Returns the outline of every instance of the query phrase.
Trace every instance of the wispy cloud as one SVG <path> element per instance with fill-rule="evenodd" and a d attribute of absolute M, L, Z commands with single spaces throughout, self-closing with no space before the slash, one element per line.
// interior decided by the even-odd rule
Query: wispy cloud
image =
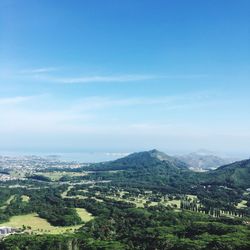
<path fill-rule="evenodd" d="M 115 75 L 106 76 L 100 75 L 92 76 L 72 77 L 59 77 L 45 76 L 41 76 L 42 79 L 54 82 L 65 84 L 76 84 L 100 82 L 127 82 L 138 81 L 149 80 L 158 78 L 158 76 L 154 75 L 141 75 L 137 74 L 135 75 L 119 75 L 113 76 Z"/>
<path fill-rule="evenodd" d="M 13 144 L 23 146 L 23 145 L 51 147 L 69 147 L 104 148 L 108 146 L 116 148 L 118 144 L 130 149 L 132 145 L 136 147 L 153 147 L 166 146 L 178 148 L 180 144 L 187 149 L 192 145 L 195 149 L 207 146 L 218 146 L 234 145 L 243 148 L 249 145 L 249 119 L 243 124 L 237 125 L 237 121 L 230 120 L 226 127 L 219 119 L 215 122 L 205 117 L 196 116 L 196 108 L 202 108 L 202 112 L 209 115 L 210 110 L 219 109 L 223 113 L 232 107 L 218 96 L 214 99 L 215 93 L 199 92 L 189 93 L 172 96 L 150 97 L 91 97 L 83 99 L 65 101 L 52 95 L 32 96 L 20 96 L 4 98 L 0 98 L 0 112 L 1 116 L 0 129 L 1 142 L 0 147 Z M 175 112 L 168 112 L 170 108 Z"/>
<path fill-rule="evenodd" d="M 66 77 L 55 76 L 40 74 L 39 73 L 35 74 L 37 72 L 33 72 L 36 79 L 44 80 L 45 81 L 58 83 L 65 84 L 76 84 L 97 83 L 104 83 L 123 82 L 127 82 L 146 81 L 160 79 L 164 80 L 165 79 L 190 79 L 205 78 L 209 76 L 207 75 L 198 74 L 182 75 L 173 75 L 141 74 L 133 74 L 111 75 L 95 75 L 75 77 L 65 76 Z"/>
<path fill-rule="evenodd" d="M 6 105 L 19 104 L 27 101 L 35 97 L 33 96 L 16 96 L 14 97 L 0 98 L 0 105 Z"/>
<path fill-rule="evenodd" d="M 56 67 L 40 67 L 42 68 L 24 69 L 19 71 L 19 73 L 24 74 L 34 74 L 47 73 L 56 71 L 59 69 Z"/>
<path fill-rule="evenodd" d="M 199 107 L 203 105 L 211 105 L 217 102 L 212 98 L 217 98 L 216 93 L 212 92 L 203 92 L 189 93 L 178 95 L 167 96 L 147 97 L 112 97 L 94 96 L 78 100 L 74 103 L 74 107 L 75 111 L 85 110 L 94 110 L 101 109 L 101 110 L 109 108 L 134 107 L 144 107 L 148 106 L 152 107 L 154 106 L 159 107 L 159 105 L 164 108 L 170 110 L 182 108 L 183 109 Z"/>
<path fill-rule="evenodd" d="M 114 110 L 114 121 L 116 121 L 116 115 L 119 114 L 128 108 L 134 107 L 138 110 L 143 110 L 145 106 L 150 107 L 152 113 L 159 106 L 169 109 L 175 107 L 177 103 L 181 102 L 186 109 L 188 105 L 198 102 L 201 98 L 204 102 L 204 95 L 198 94 L 197 95 L 154 97 L 156 98 L 148 97 L 121 98 L 107 97 L 91 97 L 67 102 L 63 102 L 60 100 L 55 101 L 55 97 L 44 94 L 43 95 L 33 96 L 20 96 L 4 98 L 0 98 L 0 112 L 2 117 L 5 122 L 0 125 L 0 129 L 17 131 L 21 129 L 32 131 L 58 131 L 58 129 L 70 131 L 78 131 L 94 129 L 93 124 L 94 124 L 98 127 L 101 122 L 102 127 L 106 124 L 111 126 L 115 125 L 110 120 L 110 115 Z M 127 126 L 131 122 L 125 118 L 122 123 L 126 122 Z"/>
<path fill-rule="evenodd" d="M 177 74 L 154 72 L 145 73 L 141 72 L 133 73 L 114 73 L 110 74 L 106 72 L 102 73 L 93 71 L 86 73 L 87 72 L 78 68 L 74 68 L 57 66 L 52 66 L 50 67 L 43 67 L 20 69 L 19 70 L 15 69 L 0 69 L 0 74 L 7 79 L 11 78 L 12 80 L 39 81 L 51 83 L 70 84 L 76 84 L 99 83 L 111 83 L 140 82 L 154 80 L 181 80 L 200 79 L 207 78 L 208 74 L 190 73 L 189 74 L 183 73 Z"/>

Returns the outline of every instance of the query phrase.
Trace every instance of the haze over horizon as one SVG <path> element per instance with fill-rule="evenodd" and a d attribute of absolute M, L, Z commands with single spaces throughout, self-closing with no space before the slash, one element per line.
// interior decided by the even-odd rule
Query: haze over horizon
<path fill-rule="evenodd" d="M 246 157 L 250 155 L 250 97 L 250 28 L 249 1 L 218 0 L 204 1 L 193 0 L 163 1 L 132 1 L 96 1 L 60 1 L 60 3 L 46 0 L 40 2 L 28 0 L 1 0 L 0 5 L 0 137 L 0 151 L 5 152 L 116 152 L 131 152 L 156 148 L 170 154 L 198 151 L 202 148 L 223 154 L 232 154 Z"/>

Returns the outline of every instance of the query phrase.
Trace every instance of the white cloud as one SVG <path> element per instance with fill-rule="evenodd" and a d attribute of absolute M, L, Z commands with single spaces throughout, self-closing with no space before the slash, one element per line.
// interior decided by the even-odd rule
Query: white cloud
<path fill-rule="evenodd" d="M 46 76 L 42 76 L 38 75 L 37 78 L 38 78 L 52 82 L 60 83 L 65 84 L 78 84 L 91 83 L 98 82 L 96 83 L 103 82 L 125 82 L 138 81 L 149 80 L 158 78 L 158 76 L 152 75 L 141 75 L 137 74 L 135 75 L 112 75 L 106 76 L 98 75 L 92 76 L 72 77 L 60 77 Z"/>
<path fill-rule="evenodd" d="M 38 79 L 39 79 L 51 82 L 53 82 L 65 84 L 77 84 L 94 83 L 98 83 L 102 82 L 106 83 L 121 82 L 125 82 L 144 81 L 158 79 L 189 79 L 204 78 L 208 76 L 206 75 L 199 74 L 179 75 L 166 75 L 144 74 L 134 74 L 112 75 L 97 75 L 87 76 L 73 77 L 69 77 L 51 76 L 38 74 L 34 76 Z"/>
<path fill-rule="evenodd" d="M 73 110 L 80 112 L 80 111 L 93 110 L 101 110 L 109 108 L 120 108 L 124 107 L 124 108 L 133 106 L 136 107 L 141 107 L 145 106 L 154 107 L 154 106 L 158 107 L 162 107 L 166 110 L 185 109 L 217 104 L 216 100 L 211 100 L 211 98 L 216 96 L 216 93 L 210 92 L 199 92 L 195 93 L 189 93 L 177 95 L 168 96 L 148 97 L 120 97 L 122 98 L 116 97 L 117 98 L 112 97 L 94 96 L 81 99 L 75 101 L 73 108 Z"/>
<path fill-rule="evenodd" d="M 35 97 L 33 96 L 14 96 L 16 97 L 12 97 L 0 98 L 0 105 L 12 105 L 23 103 Z"/>
<path fill-rule="evenodd" d="M 227 142 L 226 148 L 233 141 L 238 147 L 242 145 L 245 147 L 248 143 L 250 136 L 247 123 L 240 125 L 241 129 L 239 131 L 239 124 L 233 124 L 233 121 L 227 126 L 222 122 L 213 119 L 211 123 L 210 119 L 203 120 L 199 117 L 189 116 L 195 113 L 195 108 L 204 108 L 204 113 L 215 108 L 219 109 L 225 101 L 218 96 L 214 99 L 214 93 L 200 92 L 202 93 L 183 94 L 174 96 L 148 97 L 125 97 L 121 98 L 115 97 L 104 97 L 98 96 L 75 100 L 61 100 L 51 95 L 25 96 L 21 96 L 6 98 L 0 98 L 0 111 L 1 117 L 0 128 L 1 142 L 0 146 L 15 144 L 26 145 L 39 145 L 43 143 L 44 147 L 52 145 L 56 147 L 71 145 L 78 147 L 85 144 L 85 147 L 113 149 L 120 145 L 120 149 L 124 145 L 130 150 L 129 145 L 140 148 L 143 146 L 148 148 L 159 147 L 163 148 L 164 144 L 169 145 L 173 145 L 176 149 L 180 143 L 183 148 L 188 148 L 193 145 L 193 150 L 210 145 L 216 147 L 215 143 L 223 147 L 223 140 Z M 179 114 L 177 118 L 175 116 L 176 112 Z M 163 112 L 159 113 L 159 107 Z M 155 117 L 154 111 L 158 112 Z M 144 115 L 140 116 L 143 111 Z"/>
<path fill-rule="evenodd" d="M 42 68 L 24 69 L 19 71 L 19 73 L 24 74 L 32 74 L 47 73 L 56 71 L 59 69 L 56 67 L 40 67 Z"/>
<path fill-rule="evenodd" d="M 147 97 L 143 98 L 139 97 L 129 98 L 98 97 L 90 97 L 82 99 L 67 101 L 63 100 L 59 100 L 54 97 L 49 95 L 25 96 L 20 96 L 8 98 L 0 98 L 0 110 L 2 121 L 0 125 L 0 131 L 13 131 L 40 132 L 42 131 L 50 133 L 62 131 L 69 133 L 80 133 L 84 132 L 99 133 L 111 132 L 115 131 L 119 133 L 119 128 L 123 123 L 129 130 L 140 131 L 161 131 L 162 125 L 155 126 L 147 122 L 148 119 L 144 117 L 142 121 L 138 122 L 132 120 L 127 116 L 123 117 L 119 115 L 125 110 L 129 110 L 129 112 L 133 112 L 133 107 L 139 108 L 135 112 L 136 115 L 141 110 L 147 110 L 146 106 L 150 107 L 152 112 L 160 106 L 166 111 L 173 109 L 183 109 L 194 108 L 197 103 L 202 106 L 201 100 L 203 101 L 203 105 L 207 105 L 204 98 L 207 94 L 198 93 L 196 94 L 189 94 L 177 96 L 154 97 L 154 98 Z M 165 124 L 162 130 L 167 130 Z M 127 132 L 125 127 L 123 133 Z"/>

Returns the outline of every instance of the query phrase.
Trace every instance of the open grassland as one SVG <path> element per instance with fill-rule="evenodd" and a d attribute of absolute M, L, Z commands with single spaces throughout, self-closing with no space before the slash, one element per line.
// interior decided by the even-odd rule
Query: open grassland
<path fill-rule="evenodd" d="M 195 195 L 186 195 L 188 199 L 188 200 L 195 201 L 193 200 L 198 200 L 198 197 Z"/>
<path fill-rule="evenodd" d="M 142 208 L 143 208 L 145 203 L 146 203 L 146 200 L 142 198 L 139 199 L 139 198 L 132 199 L 128 198 L 127 199 L 116 196 L 107 196 L 107 198 L 116 200 L 117 201 L 122 201 L 135 204 L 137 206 L 135 207 Z"/>
<path fill-rule="evenodd" d="M 91 213 L 87 212 L 86 209 L 82 208 L 76 208 L 76 210 L 79 216 L 82 220 L 83 222 L 87 222 L 93 219 L 94 218 Z"/>
<path fill-rule="evenodd" d="M 66 198 L 68 193 L 73 187 L 74 186 L 68 186 L 67 190 L 65 191 L 61 194 L 62 198 Z"/>
<path fill-rule="evenodd" d="M 85 176 L 89 174 L 86 172 L 64 172 L 56 171 L 54 172 L 39 172 L 36 174 L 41 175 L 42 175 L 49 178 L 53 181 L 58 181 L 61 179 L 59 178 L 66 177 L 74 177 Z"/>
<path fill-rule="evenodd" d="M 22 202 L 29 202 L 30 198 L 30 197 L 26 195 L 23 195 L 21 196 Z"/>
<path fill-rule="evenodd" d="M 176 199 L 171 200 L 165 201 L 164 205 L 167 205 L 172 206 L 178 208 L 180 208 L 181 201 Z"/>
<path fill-rule="evenodd" d="M 73 196 L 67 196 L 67 198 L 74 199 L 85 199 L 89 198 L 86 196 L 80 195 L 77 195 Z"/>
<path fill-rule="evenodd" d="M 77 199 L 85 199 L 89 197 L 81 195 L 69 196 L 68 193 L 73 187 L 74 186 L 69 186 L 66 191 L 65 190 L 62 194 L 61 192 L 61 197 L 64 198 L 70 198 L 74 199 L 72 198 Z M 81 191 L 85 192 L 85 190 L 78 190 Z"/>
<path fill-rule="evenodd" d="M 144 196 L 138 197 L 133 197 L 125 198 L 117 196 L 107 196 L 107 198 L 114 199 L 114 200 L 127 202 L 135 204 L 137 208 L 144 208 L 145 206 L 146 205 L 151 206 L 155 206 L 159 204 L 166 206 L 170 206 L 175 207 L 179 209 L 181 201 L 178 199 L 168 200 L 164 200 L 162 197 L 161 201 L 157 202 L 153 201 L 150 201 L 148 197 Z"/>
<path fill-rule="evenodd" d="M 75 225 L 77 226 L 61 227 L 57 227 L 53 226 L 44 219 L 40 218 L 36 213 L 31 213 L 31 214 L 15 216 L 11 217 L 10 221 L 5 223 L 0 224 L 0 228 L 2 226 L 7 226 L 15 228 L 23 228 L 23 226 L 29 231 L 34 233 L 37 234 L 47 233 L 48 234 L 58 234 L 67 233 L 73 232 L 81 227 L 84 224 Z M 93 216 L 84 209 L 80 208 L 76 208 L 77 212 L 81 218 L 83 222 L 86 222 L 94 218 Z"/>
<path fill-rule="evenodd" d="M 236 207 L 240 209 L 241 208 L 246 208 L 247 206 L 247 200 L 243 200 L 239 203 L 238 203 Z"/>
<path fill-rule="evenodd" d="M 176 209 L 180 209 L 181 203 L 181 199 L 174 196 L 171 199 L 165 196 L 159 197 L 157 197 L 161 199 L 158 201 L 153 201 L 154 196 L 153 196 L 151 192 L 148 192 L 144 194 L 140 194 L 139 196 L 128 196 L 130 192 L 124 191 L 118 191 L 117 194 L 107 196 L 107 198 L 114 199 L 118 201 L 130 202 L 131 203 L 135 204 L 137 208 L 142 208 L 146 206 L 144 205 L 151 206 L 161 205 L 166 206 L 170 206 Z M 199 202 L 197 197 L 198 196 L 189 194 L 184 196 L 186 199 L 192 202 L 196 201 Z"/>
<path fill-rule="evenodd" d="M 11 217 L 9 222 L 4 223 L 0 225 L 1 226 L 8 226 L 16 228 L 22 228 L 23 226 L 27 227 L 31 227 L 31 229 L 35 231 L 38 230 L 52 230 L 56 227 L 51 226 L 46 220 L 39 217 L 36 213 L 32 213 L 32 214 L 23 215 L 15 216 Z"/>

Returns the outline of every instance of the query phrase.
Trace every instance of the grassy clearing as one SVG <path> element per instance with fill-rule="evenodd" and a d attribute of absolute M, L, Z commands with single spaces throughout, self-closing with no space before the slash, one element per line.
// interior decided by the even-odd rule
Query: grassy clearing
<path fill-rule="evenodd" d="M 142 198 L 138 199 L 140 198 L 136 198 L 135 200 L 131 200 L 127 199 L 127 200 L 122 199 L 122 200 L 127 202 L 134 203 L 135 204 L 137 208 L 144 208 L 144 204 L 145 205 L 147 200 Z"/>
<path fill-rule="evenodd" d="M 64 172 L 56 171 L 54 172 L 42 172 L 37 173 L 37 174 L 45 176 L 49 178 L 53 181 L 59 181 L 60 178 L 66 176 L 70 177 L 74 177 L 85 176 L 89 174 L 85 172 L 77 173 L 79 172 Z"/>
<path fill-rule="evenodd" d="M 123 192 L 121 196 L 121 193 L 119 198 L 119 196 L 107 196 L 107 198 L 108 198 L 114 199 L 120 201 L 129 202 L 135 204 L 137 208 L 144 208 L 145 205 L 148 204 L 148 206 L 155 206 L 159 204 L 166 206 L 169 206 L 176 207 L 176 209 L 180 209 L 181 200 L 177 199 L 169 200 L 164 200 L 163 196 L 161 200 L 162 201 L 157 202 L 153 201 L 150 201 L 148 197 L 145 196 L 129 198 L 126 199 L 122 198 Z M 197 199 L 197 196 L 192 195 L 188 195 L 188 198 L 192 200 Z"/>
<path fill-rule="evenodd" d="M 91 213 L 87 212 L 86 209 L 82 208 L 76 208 L 76 210 L 79 216 L 82 220 L 83 222 L 87 222 L 93 219 L 94 218 Z"/>
<path fill-rule="evenodd" d="M 137 206 L 135 207 L 142 208 L 143 208 L 145 203 L 146 203 L 146 200 L 142 199 L 143 198 L 139 199 L 138 198 L 131 200 L 133 199 L 125 199 L 120 197 L 114 196 L 107 196 L 107 198 L 116 200 L 117 201 L 122 201 L 135 204 Z"/>
<path fill-rule="evenodd" d="M 65 191 L 61 194 L 62 198 L 66 198 L 68 193 L 73 187 L 74 186 L 69 186 L 66 191 Z"/>
<path fill-rule="evenodd" d="M 247 201 L 245 200 L 243 200 L 239 203 L 238 203 L 236 207 L 240 209 L 241 208 L 246 208 L 247 206 Z"/>
<path fill-rule="evenodd" d="M 22 202 L 29 202 L 30 198 L 29 196 L 23 195 L 21 196 Z"/>
<path fill-rule="evenodd" d="M 66 196 L 67 198 L 72 199 L 85 199 L 89 198 L 86 196 L 80 195 L 77 195 L 73 196 Z"/>
<path fill-rule="evenodd" d="M 68 196 L 68 192 L 73 188 L 73 186 L 69 186 L 66 191 L 64 191 L 61 195 L 62 198 L 66 198 L 79 199 L 86 199 L 89 197 L 82 195 Z M 88 191 L 84 190 L 80 190 L 78 191 L 82 191 L 86 193 Z"/>
<path fill-rule="evenodd" d="M 27 229 L 27 227 L 31 227 L 31 231 L 36 234 L 40 234 L 44 233 L 49 234 L 58 234 L 74 232 L 74 230 L 79 229 L 82 225 L 83 224 L 79 225 L 67 227 L 55 227 L 53 226 L 44 219 L 40 218 L 35 212 L 31 214 L 15 216 L 11 217 L 10 221 L 5 223 L 0 224 L 0 228 L 2 226 L 9 226 L 15 228 L 22 228 L 24 225 Z M 87 214 L 86 216 L 85 214 L 85 218 L 87 218 Z M 89 216 L 88 218 L 90 218 L 90 214 Z"/>
<path fill-rule="evenodd" d="M 168 200 L 170 201 L 166 201 L 165 204 L 166 205 L 175 206 L 173 207 L 177 206 L 175 207 L 180 208 L 181 201 L 179 200 Z"/>
<path fill-rule="evenodd" d="M 195 195 L 187 195 L 187 198 L 192 201 L 197 200 L 199 198 Z"/>
<path fill-rule="evenodd" d="M 94 197 L 90 197 L 93 199 L 99 202 L 103 202 L 103 200 L 99 198 Z"/>
<path fill-rule="evenodd" d="M 45 230 L 52 230 L 54 227 L 49 224 L 45 219 L 40 218 L 37 214 L 33 213 L 31 214 L 15 216 L 11 217 L 10 221 L 6 223 L 0 224 L 0 226 L 8 226 L 16 228 L 22 228 L 23 224 L 25 226 L 29 226 L 34 230 L 42 229 Z"/>
<path fill-rule="evenodd" d="M 119 191 L 118 193 L 121 198 L 123 195 L 130 193 L 126 191 Z"/>

